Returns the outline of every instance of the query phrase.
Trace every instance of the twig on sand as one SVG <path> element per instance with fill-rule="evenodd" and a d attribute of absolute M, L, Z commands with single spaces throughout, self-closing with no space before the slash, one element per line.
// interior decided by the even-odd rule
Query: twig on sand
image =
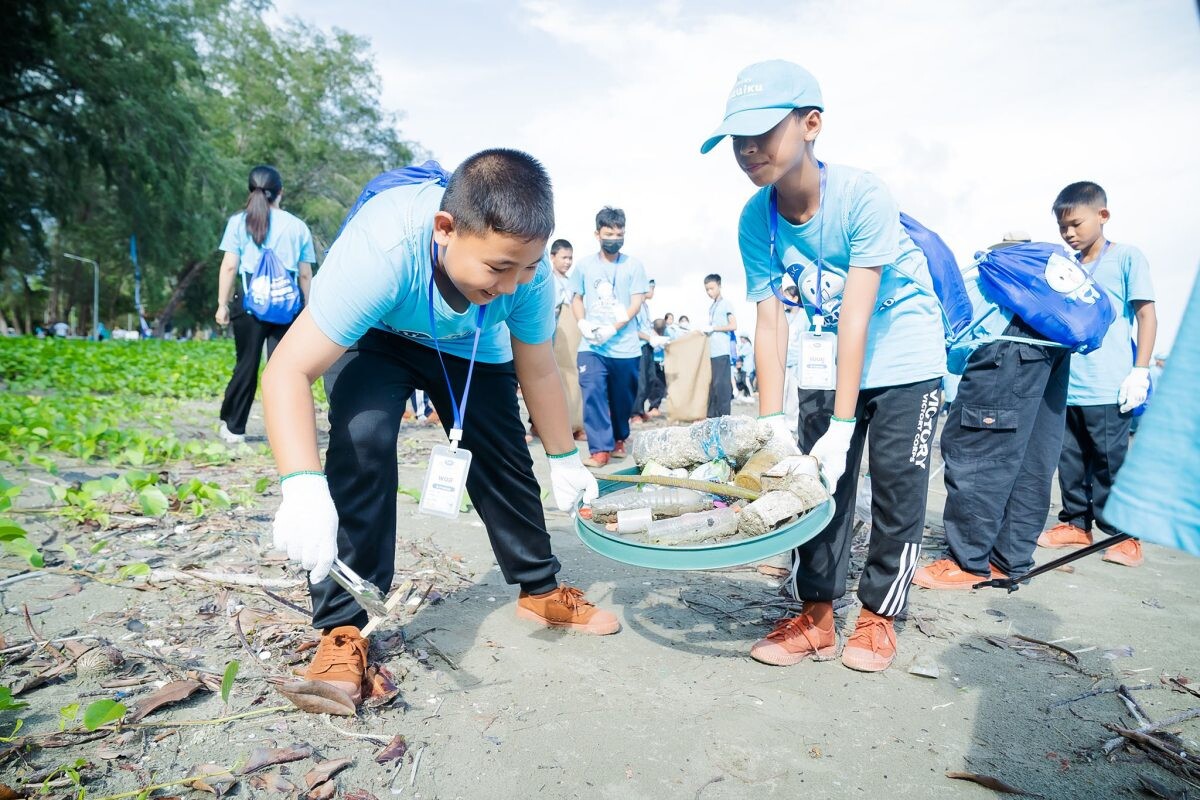
<path fill-rule="evenodd" d="M 425 747 L 423 746 L 418 750 L 414 759 L 411 773 L 409 783 L 410 788 L 414 786 L 417 774 Z"/>
<path fill-rule="evenodd" d="M 1146 690 L 1155 688 L 1150 684 L 1144 684 L 1139 686 L 1127 687 L 1116 687 L 1092 690 L 1068 699 L 1060 701 L 1046 707 L 1047 711 L 1088 698 L 1104 694 L 1118 692 L 1123 688 L 1129 691 Z"/>
<path fill-rule="evenodd" d="M 1148 734 L 1196 717 L 1200 717 L 1200 708 L 1194 708 L 1155 723 L 1144 724 L 1132 732 L 1142 734 Z M 1105 742 L 1102 749 L 1105 754 L 1109 754 L 1120 745 L 1123 737 L 1117 736 Z"/>
<path fill-rule="evenodd" d="M 436 629 L 432 628 L 417 635 L 415 638 L 419 638 L 424 639 L 428 648 L 454 670 L 459 670 L 458 664 L 441 650 L 426 634 Z"/>
<path fill-rule="evenodd" d="M 1153 724 L 1151 718 L 1129 692 L 1129 690 L 1123 684 L 1118 687 L 1117 693 L 1120 698 L 1140 725 L 1145 726 Z"/>
<path fill-rule="evenodd" d="M 320 716 L 325 724 L 333 730 L 342 735 L 347 737 L 368 740 L 376 742 L 382 745 L 386 745 L 391 741 L 392 737 L 378 734 L 358 733 L 347 731 L 333 724 L 328 714 L 321 714 Z"/>
<path fill-rule="evenodd" d="M 1153 758 L 1157 757 L 1166 761 L 1170 768 L 1177 770 L 1193 778 L 1200 777 L 1200 762 L 1193 759 L 1184 751 L 1178 751 L 1167 743 L 1146 733 L 1135 730 L 1124 729 L 1119 726 L 1106 723 L 1105 727 L 1122 737 L 1138 745 Z"/>
<path fill-rule="evenodd" d="M 183 581 L 200 581 L 238 586 L 277 589 L 290 589 L 300 587 L 304 581 L 296 578 L 265 578 L 257 575 L 242 573 L 214 572 L 203 570 L 164 569 L 154 569 L 150 576 L 150 582 Z"/>
<path fill-rule="evenodd" d="M 1058 645 L 1020 634 L 1014 634 L 1014 638 L 1033 644 L 1046 647 L 1064 655 L 1074 664 L 1078 664 L 1079 660 L 1076 654 L 1069 650 Z"/>
<path fill-rule="evenodd" d="M 283 605 L 301 614 L 303 618 L 307 620 L 311 618 L 312 612 L 301 607 L 274 593 L 268 589 L 263 588 L 263 592 L 270 598 Z"/>
<path fill-rule="evenodd" d="M 123 798 L 133 797 L 145 794 L 146 795 L 156 790 L 173 786 L 197 782 L 209 778 L 218 777 L 230 774 L 228 770 L 191 776 L 169 782 L 161 783 L 118 794 L 107 795 L 94 800 L 123 800 Z"/>
<path fill-rule="evenodd" d="M 412 580 L 407 580 L 392 592 L 385 602 L 385 606 L 387 610 L 387 615 L 383 617 L 375 617 L 370 619 L 361 632 L 364 637 L 368 636 L 386 619 L 390 619 L 398 607 L 406 601 L 413 587 Z M 426 589 L 421 601 L 426 597 L 434 586 L 431 582 Z"/>
<path fill-rule="evenodd" d="M 41 577 L 45 574 L 42 571 L 30 570 L 11 576 L 0 581 L 0 587 L 2 587 L 20 582 L 26 580 Z"/>
<path fill-rule="evenodd" d="M 699 800 L 705 789 L 710 785 L 724 781 L 725 777 L 723 774 L 710 779 L 698 788 L 695 794 L 695 800 Z"/>

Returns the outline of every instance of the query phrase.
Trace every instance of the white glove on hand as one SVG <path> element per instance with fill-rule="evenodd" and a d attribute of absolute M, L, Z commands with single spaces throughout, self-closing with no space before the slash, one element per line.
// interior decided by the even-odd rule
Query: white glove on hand
<path fill-rule="evenodd" d="M 577 320 L 577 325 L 581 334 L 584 339 L 594 343 L 593 340 L 596 334 L 597 326 L 586 318 Z"/>
<path fill-rule="evenodd" d="M 596 479 L 583 465 L 578 451 L 574 450 L 569 453 L 559 456 L 548 456 L 553 494 L 556 507 L 561 511 L 570 511 L 574 502 L 581 492 L 583 502 L 590 502 L 598 497 L 598 485 Z"/>
<path fill-rule="evenodd" d="M 702 333 L 708 335 L 713 333 L 714 329 L 712 325 L 704 325 L 697 329 Z"/>
<path fill-rule="evenodd" d="M 671 339 L 665 336 L 653 335 L 650 339 L 651 346 L 655 349 L 661 349 L 670 343 Z"/>
<path fill-rule="evenodd" d="M 791 428 L 785 415 L 781 413 L 778 413 L 759 418 L 761 422 L 766 422 L 771 428 L 771 437 L 764 448 L 783 455 L 799 455 L 800 451 L 797 445 L 796 431 Z"/>
<path fill-rule="evenodd" d="M 833 419 L 827 431 L 812 448 L 809 454 L 817 458 L 821 472 L 827 483 L 831 493 L 836 490 L 837 483 L 844 473 L 847 465 L 847 454 L 856 425 L 854 420 L 848 421 Z"/>
<path fill-rule="evenodd" d="M 614 327 L 620 327 L 626 324 L 630 319 L 626 310 L 617 310 L 614 315 L 614 319 L 613 323 Z"/>
<path fill-rule="evenodd" d="M 300 474 L 286 478 L 281 485 L 283 500 L 276 514 L 273 525 L 274 549 L 286 552 L 290 559 L 309 571 L 309 578 L 312 583 L 319 583 L 327 577 L 337 554 L 338 515 L 330 494 L 326 478 L 322 475 Z"/>
<path fill-rule="evenodd" d="M 601 345 L 614 337 L 617 333 L 616 327 L 606 324 L 595 327 L 593 338 L 590 340 L 592 344 Z"/>
<path fill-rule="evenodd" d="M 1119 411 L 1126 414 L 1141 405 L 1147 400 L 1150 384 L 1149 368 L 1143 367 L 1134 367 L 1122 382 L 1118 394 Z"/>

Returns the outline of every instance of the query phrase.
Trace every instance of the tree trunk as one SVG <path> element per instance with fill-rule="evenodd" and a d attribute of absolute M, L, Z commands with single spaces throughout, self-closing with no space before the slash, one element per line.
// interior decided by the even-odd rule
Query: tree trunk
<path fill-rule="evenodd" d="M 176 285 L 169 299 L 157 316 L 155 320 L 153 331 L 156 338 L 161 338 L 175 311 L 191 283 L 198 277 L 207 263 L 202 260 L 197 260 L 184 267 L 177 279 Z"/>

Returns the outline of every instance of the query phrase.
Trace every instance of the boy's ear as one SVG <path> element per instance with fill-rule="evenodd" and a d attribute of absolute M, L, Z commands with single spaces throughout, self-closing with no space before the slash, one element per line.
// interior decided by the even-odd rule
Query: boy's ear
<path fill-rule="evenodd" d="M 447 247 L 455 230 L 455 225 L 453 216 L 448 212 L 438 210 L 435 214 L 433 222 L 433 234 L 435 242 L 441 247 Z"/>
<path fill-rule="evenodd" d="M 1107 224 L 1110 219 L 1110 211 L 1106 208 L 1101 208 L 1098 212 L 1099 217 L 1102 225 Z"/>
<path fill-rule="evenodd" d="M 812 109 L 803 119 L 804 140 L 807 142 L 812 142 L 816 140 L 821 130 L 823 121 L 821 112 L 816 109 Z"/>

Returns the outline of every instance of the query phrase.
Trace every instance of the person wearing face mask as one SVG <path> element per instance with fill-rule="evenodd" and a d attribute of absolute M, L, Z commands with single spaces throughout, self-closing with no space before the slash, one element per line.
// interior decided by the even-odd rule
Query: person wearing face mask
<path fill-rule="evenodd" d="M 594 468 L 606 466 L 611 458 L 620 459 L 626 457 L 625 440 L 629 434 L 629 422 L 637 393 L 641 348 L 636 320 L 649 286 L 644 266 L 639 260 L 621 252 L 624 242 L 626 219 L 623 210 L 605 206 L 596 216 L 596 234 L 600 251 L 575 263 L 572 309 L 582 336 L 578 353 L 579 380 L 583 398 L 583 415 L 590 456 L 583 464 Z"/>
<path fill-rule="evenodd" d="M 329 574 L 336 558 L 386 594 L 394 576 L 398 483 L 396 449 L 405 399 L 413 388 L 428 393 L 450 440 L 430 451 L 421 511 L 456 517 L 465 488 L 484 523 L 504 581 L 519 587 L 515 616 L 543 627 L 600 635 L 615 633 L 621 626 L 616 616 L 591 604 L 579 589 L 558 582 L 560 564 L 552 548 L 515 393 L 519 384 L 538 426 L 550 468 L 551 493 L 560 511 L 598 496 L 596 480 L 582 464 L 574 443 L 563 387 L 552 351 L 554 284 L 545 248 L 555 223 L 550 179 L 539 161 L 520 151 L 492 148 L 468 157 L 451 176 L 435 163 L 385 174 L 370 183 L 348 216 L 312 286 L 312 298 L 272 357 L 262 378 L 268 436 L 282 479 L 282 502 L 273 523 L 274 544 L 309 573 L 314 625 L 323 634 L 305 678 L 329 684 L 356 704 L 361 698 L 368 644 L 361 631 L 368 614 Z M 329 443 L 322 469 L 310 386 L 323 373 L 329 402 Z"/>

